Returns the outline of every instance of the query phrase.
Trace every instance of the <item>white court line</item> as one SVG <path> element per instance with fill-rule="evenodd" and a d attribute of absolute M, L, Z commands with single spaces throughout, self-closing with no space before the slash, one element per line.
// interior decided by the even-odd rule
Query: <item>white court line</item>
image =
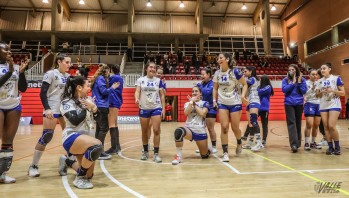
<path fill-rule="evenodd" d="M 78 197 L 73 191 L 70 186 L 68 182 L 67 176 L 62 176 L 62 178 L 61 176 L 64 187 L 68 194 L 71 198 L 78 198 Z"/>
<path fill-rule="evenodd" d="M 316 170 L 297 170 L 275 171 L 269 171 L 253 172 L 242 172 L 239 174 L 268 174 L 285 173 L 289 173 L 306 172 L 310 173 L 319 172 L 336 171 L 349 171 L 349 169 L 320 169 Z"/>
<path fill-rule="evenodd" d="M 105 175 L 114 183 L 116 184 L 128 192 L 139 198 L 143 198 L 146 197 L 128 187 L 120 182 L 112 176 L 109 173 L 106 169 L 104 164 L 104 160 L 100 160 L 100 166 Z"/>
<path fill-rule="evenodd" d="M 226 162 L 222 162 L 220 158 L 216 156 L 218 155 L 214 154 L 213 155 L 213 156 L 226 166 L 234 172 L 238 174 L 241 174 L 241 172 L 239 171 L 231 165 L 230 164 Z"/>

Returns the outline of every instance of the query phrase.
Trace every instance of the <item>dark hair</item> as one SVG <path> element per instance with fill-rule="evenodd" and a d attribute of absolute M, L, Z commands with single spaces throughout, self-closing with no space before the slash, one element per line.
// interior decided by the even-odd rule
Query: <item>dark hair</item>
<path fill-rule="evenodd" d="M 257 78 L 255 79 L 259 81 L 259 79 L 256 74 L 256 68 L 253 66 L 246 66 L 246 69 L 250 71 L 251 71 L 251 77 Z"/>
<path fill-rule="evenodd" d="M 110 65 L 110 70 L 111 70 L 113 74 L 119 74 L 120 73 L 120 69 L 119 65 L 115 64 L 116 65 L 112 64 L 114 65 Z"/>
<path fill-rule="evenodd" d="M 317 69 L 317 72 L 320 78 L 324 77 L 323 76 L 321 72 L 321 68 Z"/>
<path fill-rule="evenodd" d="M 145 65 L 144 70 L 144 74 L 147 75 L 147 71 L 146 71 L 150 65 L 150 64 L 154 64 L 155 66 L 156 68 L 156 66 L 155 62 L 151 61 L 150 61 Z"/>
<path fill-rule="evenodd" d="M 92 87 L 92 89 L 95 83 L 95 81 L 99 76 L 103 76 L 106 82 L 106 86 L 108 89 L 109 85 L 109 77 L 107 75 L 107 71 L 110 71 L 110 68 L 105 64 L 100 64 L 99 67 L 99 69 L 95 72 L 94 77 L 91 82 Z"/>
<path fill-rule="evenodd" d="M 325 65 L 330 68 L 332 68 L 332 64 L 328 62 L 323 64 L 324 65 Z"/>
<path fill-rule="evenodd" d="M 63 61 L 66 57 L 70 57 L 66 54 L 64 53 L 57 53 L 55 56 L 55 58 L 54 65 L 55 63 L 54 68 L 58 68 L 59 64 L 58 66 L 58 60 Z"/>
<path fill-rule="evenodd" d="M 270 80 L 267 75 L 263 75 L 260 80 L 260 86 L 258 87 L 263 88 L 269 85 L 271 88 L 271 96 L 275 95 L 274 94 L 273 88 L 271 84 Z"/>
<path fill-rule="evenodd" d="M 233 67 L 232 63 L 233 61 L 232 55 L 228 53 L 224 52 L 221 52 L 223 53 L 219 53 L 221 54 L 227 59 L 229 59 L 228 64 L 229 69 L 232 69 Z"/>
<path fill-rule="evenodd" d="M 77 70 L 79 71 L 80 75 L 86 78 L 87 80 L 89 69 L 88 68 L 80 67 L 79 66 Z"/>
<path fill-rule="evenodd" d="M 296 71 L 295 76 L 296 74 L 296 77 L 300 76 L 300 71 L 297 65 L 295 64 L 290 64 L 288 67 L 288 68 L 293 67 Z M 293 79 L 290 75 L 288 71 L 287 76 L 289 80 L 293 80 Z"/>
<path fill-rule="evenodd" d="M 202 91 L 200 87 L 196 85 L 194 86 L 193 86 L 192 90 L 194 88 L 198 88 L 198 89 L 202 95 Z"/>
<path fill-rule="evenodd" d="M 201 71 L 205 71 L 207 75 L 208 74 L 210 77 L 211 79 L 212 77 L 212 71 L 210 67 L 206 67 Z"/>
<path fill-rule="evenodd" d="M 83 86 L 85 84 L 86 78 L 83 76 L 69 76 L 67 79 L 67 80 L 64 91 L 61 97 L 62 100 L 67 99 L 74 99 L 74 95 L 77 87 L 78 85 Z"/>

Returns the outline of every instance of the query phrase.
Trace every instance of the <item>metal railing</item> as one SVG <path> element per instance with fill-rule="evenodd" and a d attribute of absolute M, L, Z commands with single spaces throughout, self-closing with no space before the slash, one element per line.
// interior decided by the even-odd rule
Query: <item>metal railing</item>
<path fill-rule="evenodd" d="M 136 84 L 137 79 L 141 77 L 141 75 L 137 74 L 126 74 L 128 75 L 123 75 L 124 81 L 125 82 L 124 85 L 126 85 L 128 87 L 135 87 L 135 82 Z"/>
<path fill-rule="evenodd" d="M 126 53 L 124 53 L 120 66 L 120 74 L 123 74 L 124 72 L 125 67 L 126 63 L 127 57 Z"/>
<path fill-rule="evenodd" d="M 36 63 L 36 64 L 26 71 L 26 76 L 27 80 L 41 80 L 43 76 L 44 70 L 44 60 L 51 54 L 49 53 L 48 53 L 44 55 L 41 60 Z"/>

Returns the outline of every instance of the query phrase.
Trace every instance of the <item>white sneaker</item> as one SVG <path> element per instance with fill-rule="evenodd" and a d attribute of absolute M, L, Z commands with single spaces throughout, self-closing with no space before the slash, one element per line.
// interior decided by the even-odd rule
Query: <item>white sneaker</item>
<path fill-rule="evenodd" d="M 149 153 L 147 152 L 143 152 L 143 153 L 140 159 L 143 160 L 147 160 L 149 157 Z"/>
<path fill-rule="evenodd" d="M 199 149 L 198 149 L 194 151 L 196 152 L 194 153 L 200 153 Z"/>
<path fill-rule="evenodd" d="M 157 163 L 161 163 L 162 161 L 162 160 L 158 154 L 154 154 L 153 161 Z"/>
<path fill-rule="evenodd" d="M 178 155 L 177 154 L 174 158 L 173 162 L 172 160 L 172 165 L 177 165 L 182 162 L 182 160 L 180 156 Z"/>
<path fill-rule="evenodd" d="M 33 177 L 39 177 L 40 175 L 39 171 L 38 170 L 38 166 L 36 165 L 30 165 L 28 171 L 28 176 Z"/>
<path fill-rule="evenodd" d="M 223 153 L 222 162 L 229 162 L 229 158 L 228 153 L 224 152 L 226 153 Z"/>
<path fill-rule="evenodd" d="M 240 155 L 242 151 L 242 144 L 237 144 L 236 151 L 236 155 Z"/>
<path fill-rule="evenodd" d="M 263 144 L 260 142 L 259 141 L 256 145 L 251 148 L 251 151 L 259 151 L 264 148 Z"/>
<path fill-rule="evenodd" d="M 59 162 L 59 175 L 62 176 L 66 176 L 67 174 L 67 170 L 68 168 L 65 161 L 66 161 L 67 157 L 63 155 L 63 156 L 60 157 Z"/>
<path fill-rule="evenodd" d="M 244 149 L 251 149 L 253 146 L 253 141 L 251 141 L 249 140 L 246 144 L 241 147 Z"/>
<path fill-rule="evenodd" d="M 323 146 L 328 146 L 328 145 L 327 141 L 323 138 L 322 139 L 319 143 L 318 145 Z"/>
<path fill-rule="evenodd" d="M 6 172 L 5 172 L 1 175 L 0 176 L 0 183 L 8 184 L 13 183 L 17 182 L 15 181 L 17 180 L 6 175 Z"/>
<path fill-rule="evenodd" d="M 212 154 L 214 154 L 218 152 L 217 148 L 215 147 L 216 146 L 212 147 L 211 152 L 212 150 Z"/>
<path fill-rule="evenodd" d="M 81 189 L 89 189 L 93 188 L 93 184 L 84 176 L 76 176 L 75 180 L 73 181 L 73 185 L 78 188 Z"/>
<path fill-rule="evenodd" d="M 311 150 L 310 145 L 309 143 L 305 143 L 304 148 L 305 151 L 310 151 Z"/>

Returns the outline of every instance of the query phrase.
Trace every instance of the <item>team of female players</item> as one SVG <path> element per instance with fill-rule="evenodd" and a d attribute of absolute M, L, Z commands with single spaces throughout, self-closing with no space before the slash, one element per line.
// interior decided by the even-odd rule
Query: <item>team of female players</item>
<path fill-rule="evenodd" d="M 110 159 L 109 154 L 120 152 L 119 135 L 116 119 L 122 103 L 122 78 L 118 76 L 109 77 L 110 69 L 102 65 L 93 81 L 93 91 L 95 98 L 86 96 L 90 90 L 90 84 L 84 76 L 70 76 L 66 73 L 71 65 L 71 58 L 64 54 L 58 54 L 55 60 L 57 67 L 45 74 L 40 94 L 44 108 L 43 117 L 44 121 L 43 132 L 35 148 L 33 161 L 28 170 L 28 175 L 34 177 L 39 176 L 38 163 L 46 146 L 52 139 L 56 123 L 58 118 L 63 130 L 63 146 L 68 156 L 60 159 L 60 174 L 65 176 L 67 167 L 73 168 L 78 173 L 73 183 L 78 188 L 92 188 L 91 178 L 93 177 L 94 162 L 98 159 Z M 188 101 L 184 106 L 184 113 L 187 117 L 185 126 L 175 129 L 174 135 L 177 152 L 172 164 L 176 165 L 182 162 L 183 158 L 182 154 L 183 140 L 195 141 L 198 147 L 201 158 L 206 159 L 213 153 L 217 152 L 215 131 L 214 127 L 217 111 L 219 115 L 221 126 L 221 140 L 223 151 L 222 162 L 229 162 L 228 147 L 229 123 L 237 140 L 236 151 L 237 156 L 242 152 L 241 130 L 239 128 L 243 102 L 247 107 L 248 125 L 247 130 L 251 136 L 245 148 L 249 148 L 255 152 L 265 148 L 266 134 L 261 141 L 259 125 L 257 120 L 260 108 L 265 105 L 260 103 L 268 103 L 272 90 L 270 83 L 266 83 L 261 87 L 254 67 L 248 67 L 243 70 L 231 67 L 232 57 L 226 53 L 222 53 L 217 57 L 221 68 L 212 76 L 211 69 L 203 69 L 202 74 L 202 82 L 192 87 L 192 95 L 188 97 Z M 0 43 L 0 133 L 2 141 L 0 153 L 0 183 L 12 183 L 17 180 L 5 175 L 10 168 L 13 156 L 13 140 L 17 129 L 21 111 L 19 92 L 25 92 L 27 83 L 23 72 L 28 62 L 23 63 L 19 66 L 14 64 L 11 58 L 11 48 L 5 43 Z M 305 149 L 315 144 L 316 132 L 319 121 L 319 111 L 323 122 L 329 148 L 327 154 L 341 154 L 338 132 L 335 127 L 341 107 L 339 97 L 344 95 L 343 83 L 339 76 L 330 75 L 331 64 L 323 64 L 321 68 L 322 78 L 316 82 L 316 72 L 311 72 L 311 77 L 307 84 L 305 111 L 307 120 Z M 146 75 L 138 79 L 136 83 L 135 102 L 139 107 L 139 115 L 141 124 L 143 149 L 141 159 L 146 161 L 149 157 L 148 143 L 149 137 L 149 130 L 153 127 L 154 145 L 153 161 L 157 163 L 163 162 L 159 155 L 160 139 L 160 124 L 165 115 L 165 91 L 166 87 L 161 79 L 156 76 L 156 65 L 151 61 L 146 67 Z M 105 153 L 103 144 L 110 125 L 112 147 Z M 302 81 L 290 79 L 287 85 L 291 88 L 299 85 Z M 208 147 L 206 125 L 211 139 L 212 147 Z M 259 97 L 268 92 L 265 102 Z M 113 73 L 117 75 L 118 69 L 112 68 Z M 310 131 L 312 131 L 312 142 L 309 142 Z M 98 123 L 96 131 L 94 125 L 95 119 Z M 264 110 L 268 112 L 270 105 Z M 254 137 L 257 144 L 253 145 Z M 268 113 L 263 115 L 268 117 Z"/>

